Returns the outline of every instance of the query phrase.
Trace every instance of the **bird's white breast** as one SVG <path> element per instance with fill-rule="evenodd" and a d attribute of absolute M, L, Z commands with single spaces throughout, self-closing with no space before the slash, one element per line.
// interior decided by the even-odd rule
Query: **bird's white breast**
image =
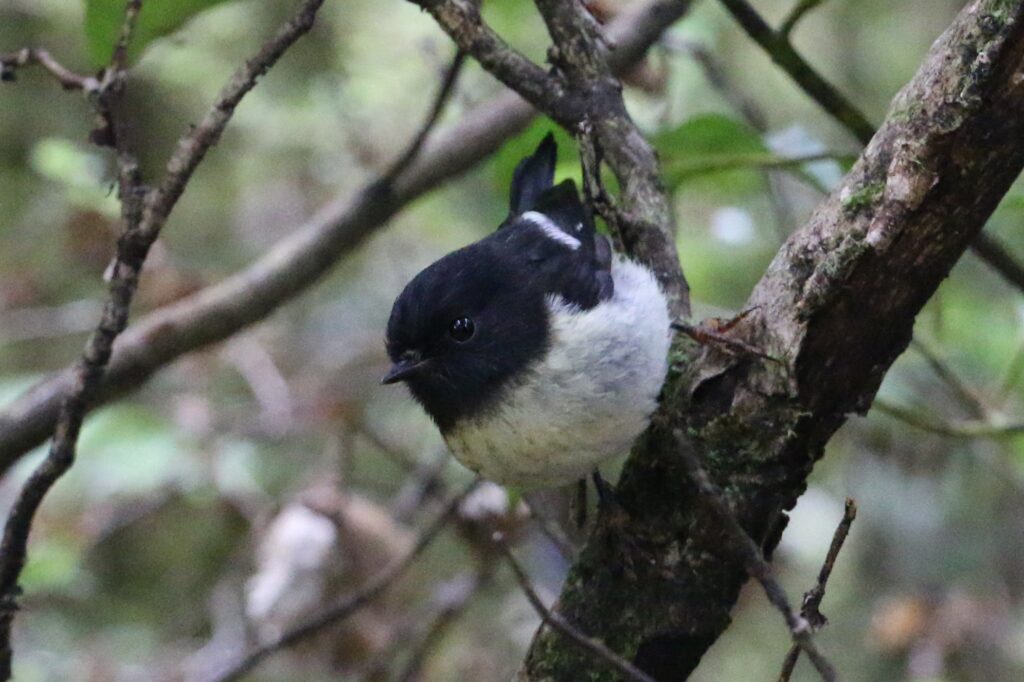
<path fill-rule="evenodd" d="M 485 415 L 456 425 L 445 437 L 454 454 L 464 465 L 485 477 L 504 484 L 528 487 L 563 485 L 587 475 L 604 459 L 627 452 L 634 439 L 646 428 L 667 371 L 670 331 L 667 301 L 649 270 L 621 257 L 613 262 L 614 295 L 584 312 L 555 296 L 548 300 L 552 329 L 549 349 L 503 397 L 496 408 Z"/>

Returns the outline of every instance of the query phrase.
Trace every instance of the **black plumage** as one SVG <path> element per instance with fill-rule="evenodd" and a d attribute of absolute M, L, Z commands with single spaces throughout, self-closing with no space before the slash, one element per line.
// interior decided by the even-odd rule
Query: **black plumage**
<path fill-rule="evenodd" d="M 433 263 L 417 275 L 396 299 L 387 328 L 387 350 L 395 366 L 384 381 L 406 381 L 412 393 L 445 432 L 463 418 L 479 415 L 491 408 L 521 370 L 546 353 L 550 339 L 548 297 L 555 296 L 582 309 L 590 309 L 613 294 L 610 248 L 606 239 L 596 232 L 571 179 L 553 186 L 557 147 L 552 135 L 546 136 L 534 154 L 520 162 L 515 171 L 510 192 L 510 215 L 496 232 Z M 464 339 L 467 323 L 474 332 Z"/>

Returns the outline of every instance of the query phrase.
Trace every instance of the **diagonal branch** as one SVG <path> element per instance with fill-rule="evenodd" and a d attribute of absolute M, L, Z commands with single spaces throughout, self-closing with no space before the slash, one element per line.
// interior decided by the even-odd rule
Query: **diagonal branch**
<path fill-rule="evenodd" d="M 813 631 L 817 631 L 827 623 L 827 619 L 820 613 L 820 604 L 824 597 L 826 587 L 839 554 L 844 544 L 857 513 L 856 503 L 848 497 L 844 508 L 844 515 L 837 527 L 825 559 L 814 586 L 804 595 L 800 614 L 810 625 Z M 794 642 L 787 654 L 779 678 L 779 682 L 788 682 L 798 661 L 801 650 L 800 646 Z"/>
<path fill-rule="evenodd" d="M 74 463 L 78 436 L 88 409 L 94 400 L 112 355 L 114 342 L 127 325 L 130 308 L 149 249 L 158 236 L 163 220 L 154 220 L 139 200 L 140 184 L 138 166 L 122 135 L 117 135 L 119 122 L 111 115 L 112 103 L 122 92 L 126 54 L 142 5 L 141 0 L 132 0 L 126 4 L 124 21 L 110 62 L 95 91 L 98 112 L 109 128 L 118 157 L 122 234 L 118 241 L 109 289 L 109 296 L 98 325 L 87 341 L 83 355 L 73 371 L 73 385 L 61 404 L 49 453 L 24 484 L 9 513 L 0 546 L 0 679 L 9 679 L 11 672 L 10 631 L 20 591 L 18 581 L 26 560 L 27 543 L 35 515 L 48 491 Z M 224 127 L 238 101 L 254 85 L 256 77 L 270 67 L 289 46 L 310 28 L 316 12 L 324 0 L 307 0 L 291 22 L 247 64 L 248 82 L 236 81 L 224 93 L 225 99 L 201 125 L 183 138 L 183 144 L 202 136 L 212 140 L 204 147 L 201 141 L 185 145 L 174 156 L 163 185 L 147 193 L 143 203 L 165 206 L 162 218 L 170 211 L 204 152 Z"/>
<path fill-rule="evenodd" d="M 523 130 L 535 114 L 529 105 L 510 91 L 476 108 L 462 120 L 437 136 L 392 183 L 389 193 L 379 192 L 380 182 L 372 181 L 350 199 L 342 198 L 327 205 L 255 263 L 219 283 L 150 314 L 133 325 L 119 339 L 104 378 L 95 397 L 94 406 L 117 398 L 143 384 L 155 373 L 182 355 L 222 340 L 264 318 L 317 282 L 326 272 L 413 200 L 470 168 L 497 150 L 504 141 Z M 73 386 L 73 371 L 69 369 L 50 375 L 0 411 L 0 472 L 5 471 L 24 453 L 41 442 L 52 432 L 61 400 Z M 608 61 L 620 73 L 631 67 L 681 14 L 675 3 L 653 0 L 615 20 L 607 30 L 618 46 Z"/>
<path fill-rule="evenodd" d="M 456 516 L 463 501 L 477 486 L 480 481 L 474 481 L 451 499 L 440 514 L 424 529 L 408 553 L 381 570 L 375 577 L 364 586 L 304 622 L 249 652 L 213 677 L 211 682 L 231 682 L 241 679 L 269 657 L 335 625 L 375 600 L 391 587 L 402 577 Z"/>
<path fill-rule="evenodd" d="M 480 13 L 479 3 L 472 0 L 410 0 L 415 4 L 430 13 L 461 50 L 473 56 L 485 69 L 536 107 L 559 122 L 568 125 L 579 119 L 579 102 L 567 93 L 558 80 L 552 77 L 539 66 L 511 47 L 485 23 Z"/>
<path fill-rule="evenodd" d="M 620 189 L 618 205 L 612 210 L 617 214 L 612 223 L 628 254 L 651 269 L 668 297 L 674 318 L 684 318 L 690 315 L 689 288 L 681 268 L 675 244 L 675 221 L 668 197 L 661 182 L 658 163 L 655 153 L 628 113 L 622 95 L 622 86 L 610 71 L 600 27 L 579 1 L 536 0 L 536 4 L 546 24 L 553 43 L 550 56 L 557 73 L 563 77 L 565 87 L 575 94 L 582 106 L 582 117 L 569 127 L 570 132 L 592 139 L 582 141 L 582 146 L 593 146 L 596 158 L 605 161 L 617 179 Z M 674 9 L 684 11 L 689 2 L 676 2 Z"/>
<path fill-rule="evenodd" d="M 1024 0 L 972 0 L 933 46 L 910 83 L 896 96 L 891 112 L 839 188 L 820 205 L 806 225 L 788 237 L 743 308 L 754 310 L 730 332 L 781 362 L 730 356 L 677 339 L 660 409 L 623 468 L 615 495 L 624 513 L 602 515 L 567 579 L 556 611 L 658 680 L 679 680 L 689 675 L 730 622 L 730 611 L 747 574 L 743 560 L 721 546 L 729 533 L 725 519 L 700 501 L 678 451 L 677 430 L 682 432 L 747 534 L 769 557 L 786 525 L 785 511 L 793 507 L 826 443 L 852 413 L 865 413 L 890 365 L 907 348 L 916 315 L 969 246 L 1024 165 Z M 546 632 L 534 639 L 520 680 L 566 679 L 574 675 L 602 681 L 614 678 Z"/>
<path fill-rule="evenodd" d="M 579 2 L 538 1 L 538 6 L 554 42 L 550 57 L 556 72 L 549 75 L 500 40 L 483 21 L 476 4 L 467 0 L 412 0 L 431 13 L 445 32 L 494 76 L 575 135 L 585 126 L 591 126 L 603 154 L 621 187 L 620 236 L 630 255 L 650 267 L 668 296 L 676 317 L 689 315 L 689 292 L 674 245 L 674 218 L 658 172 L 657 158 L 627 113 L 618 81 L 613 77 L 609 58 L 598 45 L 603 42 L 596 24 Z M 689 0 L 661 0 L 650 7 L 661 16 L 675 18 L 688 11 Z"/>
<path fill-rule="evenodd" d="M 802 0 L 790 17 L 794 22 L 785 21 L 779 31 L 774 31 L 746 0 L 720 0 L 744 30 L 807 94 L 863 144 L 867 145 L 875 133 L 875 128 L 863 113 L 858 109 L 795 50 L 789 40 L 789 32 L 803 14 L 797 12 L 805 5 L 809 5 L 804 11 L 811 9 L 818 3 L 813 0 Z M 1024 292 L 1024 266 L 1018 261 L 994 238 L 980 231 L 974 238 L 971 248 L 974 253 L 1008 282 Z"/>
<path fill-rule="evenodd" d="M 771 28 L 746 0 L 719 0 L 749 36 L 766 51 L 773 61 L 789 74 L 802 90 L 836 119 L 864 145 L 874 136 L 875 128 L 862 113 L 843 95 L 814 69 L 793 47 L 786 32 L 778 32 Z"/>
<path fill-rule="evenodd" d="M 600 661 L 630 682 L 656 682 L 651 677 L 609 649 L 601 642 L 580 631 L 558 614 L 545 607 L 533 586 L 526 572 L 499 533 L 495 535 L 494 542 L 509 564 L 520 586 L 531 605 L 542 619 L 542 624 L 549 627 L 598 661 Z"/>
<path fill-rule="evenodd" d="M 703 498 L 712 508 L 728 533 L 728 537 L 737 548 L 748 574 L 760 583 L 769 601 L 782 615 L 790 632 L 794 648 L 805 651 L 823 680 L 831 682 L 837 679 L 837 674 L 831 663 L 821 654 L 812 638 L 812 625 L 804 614 L 797 615 L 759 547 L 741 526 L 724 500 L 721 492 L 704 471 L 681 431 L 677 430 L 674 435 L 679 445 L 678 453 L 684 467 Z"/>
<path fill-rule="evenodd" d="M 16 80 L 18 69 L 31 65 L 38 65 L 48 72 L 65 90 L 79 90 L 88 93 L 96 90 L 99 86 L 99 82 L 95 77 L 81 75 L 70 70 L 55 59 L 47 50 L 40 48 L 24 48 L 16 52 L 0 56 L 0 81 L 12 82 Z"/>

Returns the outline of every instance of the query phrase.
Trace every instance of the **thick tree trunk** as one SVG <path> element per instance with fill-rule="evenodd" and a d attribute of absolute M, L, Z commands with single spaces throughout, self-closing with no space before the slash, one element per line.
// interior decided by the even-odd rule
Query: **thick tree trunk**
<path fill-rule="evenodd" d="M 741 524 L 770 554 L 823 446 L 850 413 L 866 413 L 887 369 L 910 341 L 915 317 L 985 222 L 1024 165 L 1024 28 L 1022 0 L 977 0 L 970 3 L 932 49 L 912 82 L 896 97 L 886 121 L 842 185 L 784 245 L 748 300 L 753 312 L 735 333 L 779 360 L 779 364 L 726 357 L 713 350 L 678 340 L 660 411 L 626 465 L 616 494 L 627 515 L 604 515 L 570 573 L 557 609 L 585 632 L 627 656 L 660 680 L 683 680 L 730 622 L 729 612 L 746 577 L 741 558 L 729 549 L 722 519 L 697 498 L 679 459 L 676 432 L 683 432 L 713 479 L 720 485 Z M 520 675 L 521 680 L 609 680 L 616 676 L 549 628 L 539 630 Z"/>

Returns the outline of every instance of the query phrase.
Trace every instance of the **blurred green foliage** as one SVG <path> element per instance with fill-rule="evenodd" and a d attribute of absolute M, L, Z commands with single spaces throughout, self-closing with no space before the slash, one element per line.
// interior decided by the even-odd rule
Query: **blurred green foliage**
<path fill-rule="evenodd" d="M 221 3 L 226 0 L 151 0 L 146 3 L 145 11 L 140 13 L 129 49 L 130 58 L 137 57 L 151 41 L 174 31 L 194 16 L 204 10 Z M 124 21 L 126 3 L 122 0 L 85 0 L 85 13 L 84 26 L 87 53 L 95 65 L 99 66 L 108 62 Z"/>

